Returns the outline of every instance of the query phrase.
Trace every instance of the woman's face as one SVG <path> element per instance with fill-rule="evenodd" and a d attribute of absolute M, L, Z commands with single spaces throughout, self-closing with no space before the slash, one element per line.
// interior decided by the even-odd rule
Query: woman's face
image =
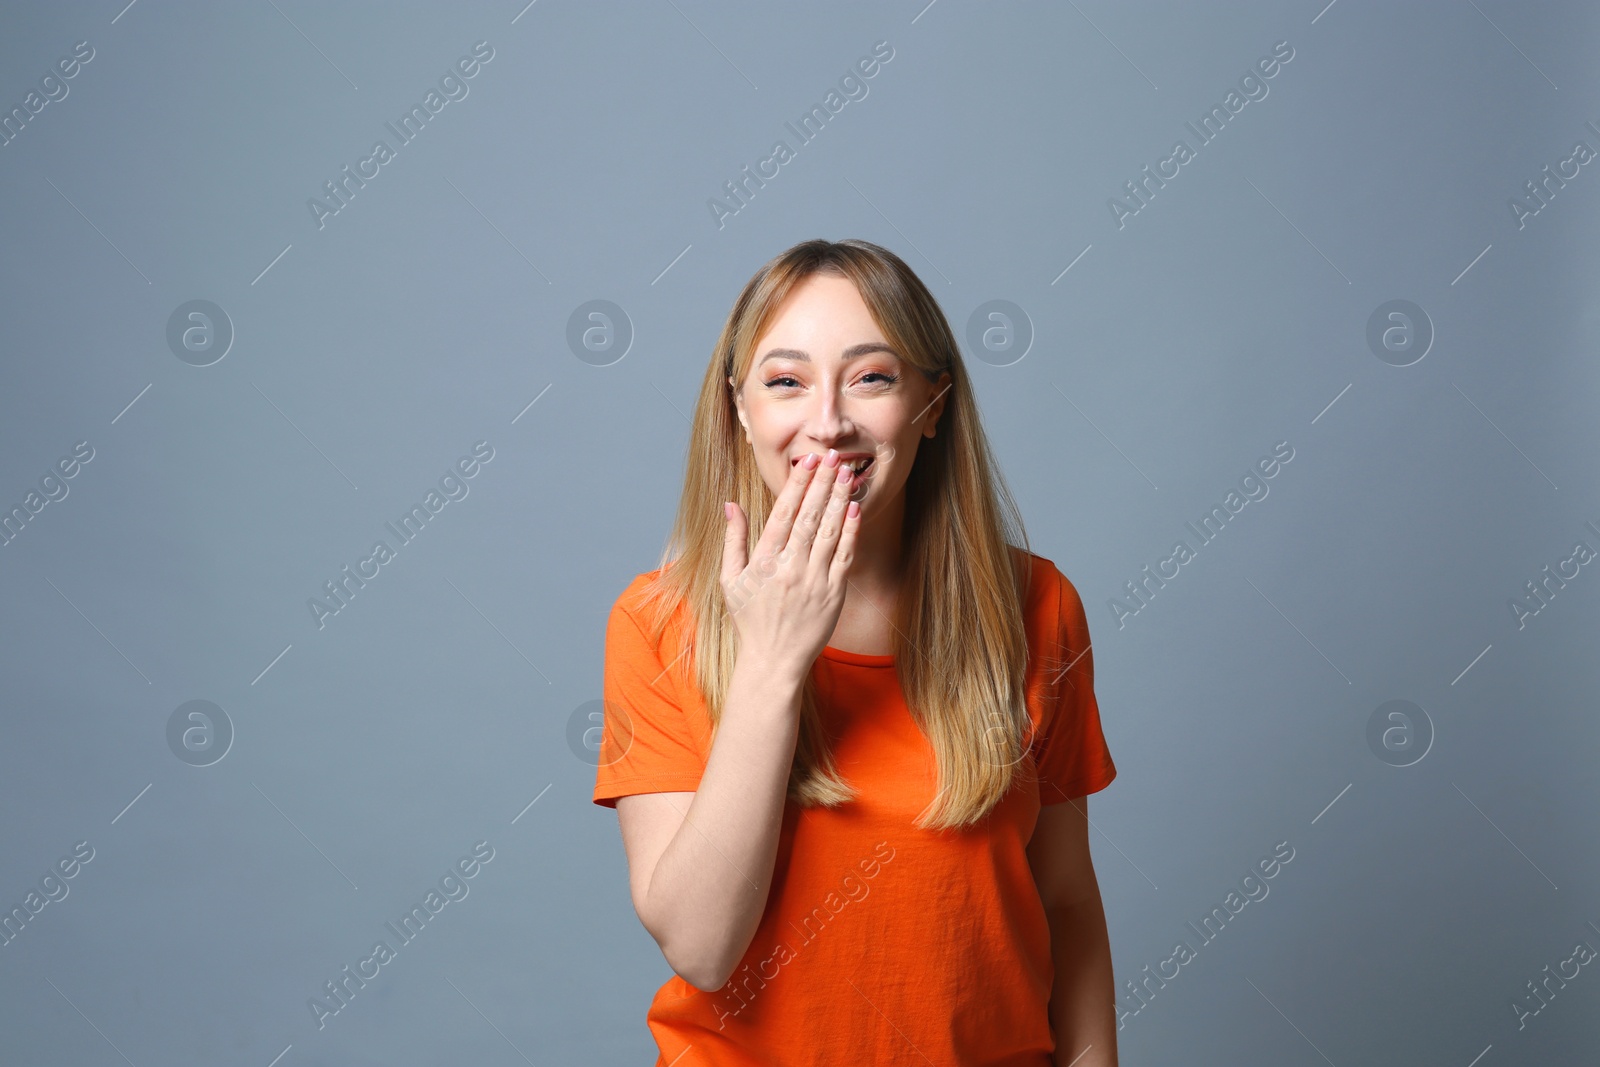
<path fill-rule="evenodd" d="M 735 403 L 762 477 L 774 497 L 780 493 L 796 463 L 811 451 L 823 456 L 831 447 L 839 452 L 842 463 L 854 458 L 871 459 L 853 485 L 851 498 L 861 502 L 863 523 L 892 504 L 903 490 L 921 437 L 933 437 L 950 378 L 946 371 L 933 383 L 893 352 L 851 280 L 835 275 L 812 274 L 793 289 L 758 342 L 744 383 L 733 382 Z"/>

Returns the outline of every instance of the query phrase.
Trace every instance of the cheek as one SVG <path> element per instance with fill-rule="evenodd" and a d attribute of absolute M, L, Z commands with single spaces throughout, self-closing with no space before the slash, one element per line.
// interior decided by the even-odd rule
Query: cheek
<path fill-rule="evenodd" d="M 770 449 L 762 456 L 758 465 L 763 479 L 775 495 L 779 492 L 791 473 L 791 468 L 785 454 L 780 451 Z"/>
<path fill-rule="evenodd" d="M 892 459 L 892 479 L 895 484 L 903 484 L 907 480 L 917 458 L 923 439 L 920 433 L 911 430 L 903 441 L 897 441 L 895 445 L 895 453 Z"/>

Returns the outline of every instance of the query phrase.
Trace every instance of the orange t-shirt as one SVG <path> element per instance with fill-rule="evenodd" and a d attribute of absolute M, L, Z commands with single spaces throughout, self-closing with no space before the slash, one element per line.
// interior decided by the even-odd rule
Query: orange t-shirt
<path fill-rule="evenodd" d="M 819 702 L 839 773 L 858 790 L 858 799 L 837 808 L 801 808 L 786 799 L 769 901 L 743 960 L 723 988 L 704 992 L 675 975 L 657 991 L 646 1018 L 660 1051 L 657 1067 L 850 1064 L 1051 1067 L 1054 1041 L 1047 1011 L 1053 973 L 1048 923 L 1025 852 L 1041 805 L 1101 791 L 1117 774 L 1100 727 L 1085 614 L 1078 593 L 1052 562 L 1036 555 L 1024 612 L 1030 654 L 1026 688 L 1033 743 L 1012 788 L 982 824 L 965 831 L 928 831 L 911 825 L 936 791 L 934 752 L 905 705 L 892 655 L 865 655 L 827 647 L 816 662 Z M 696 790 L 710 753 L 711 730 L 703 699 L 677 676 L 683 638 L 693 639 L 685 606 L 667 626 L 658 650 L 648 643 L 636 594 L 654 572 L 637 576 L 618 599 L 607 622 L 603 693 L 606 709 L 593 801 L 612 808 L 623 794 Z"/>

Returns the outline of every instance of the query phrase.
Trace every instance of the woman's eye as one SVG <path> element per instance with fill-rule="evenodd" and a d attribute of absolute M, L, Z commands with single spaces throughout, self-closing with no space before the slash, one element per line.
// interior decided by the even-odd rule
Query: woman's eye
<path fill-rule="evenodd" d="M 863 384 L 874 378 L 881 379 L 882 384 L 891 384 L 899 380 L 899 376 L 883 372 L 867 372 L 860 380 Z M 765 382 L 767 388 L 791 387 L 799 383 L 791 376 L 784 375 L 775 377 Z"/>

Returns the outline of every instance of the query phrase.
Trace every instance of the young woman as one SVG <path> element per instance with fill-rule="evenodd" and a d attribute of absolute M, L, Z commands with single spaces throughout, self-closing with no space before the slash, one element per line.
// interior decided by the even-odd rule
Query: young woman
<path fill-rule="evenodd" d="M 721 333 L 697 401 L 680 510 L 658 570 L 636 576 L 612 607 L 606 634 L 603 737 L 593 801 L 618 810 L 634 908 L 676 974 L 655 994 L 646 1019 L 661 1051 L 657 1066 L 904 1064 L 1115 1067 L 1114 986 L 1105 920 L 1087 841 L 1086 799 L 1117 774 L 1100 728 L 1086 618 L 1077 591 L 1050 560 L 1031 554 L 1016 508 L 992 464 L 973 393 L 951 330 L 931 293 L 896 255 L 869 242 L 811 240 L 788 249 L 757 272 L 738 297 Z"/>

